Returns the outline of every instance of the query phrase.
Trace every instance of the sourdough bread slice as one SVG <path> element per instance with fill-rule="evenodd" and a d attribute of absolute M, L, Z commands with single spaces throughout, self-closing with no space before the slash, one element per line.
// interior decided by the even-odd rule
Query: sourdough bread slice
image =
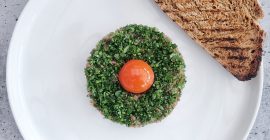
<path fill-rule="evenodd" d="M 260 12 L 251 12 L 254 7 L 252 7 L 241 0 L 155 0 L 162 10 L 176 23 L 183 29 L 213 57 L 238 79 L 243 81 L 248 80 L 256 76 L 258 70 L 260 65 L 262 53 L 262 44 L 264 33 L 255 20 L 261 18 Z"/>

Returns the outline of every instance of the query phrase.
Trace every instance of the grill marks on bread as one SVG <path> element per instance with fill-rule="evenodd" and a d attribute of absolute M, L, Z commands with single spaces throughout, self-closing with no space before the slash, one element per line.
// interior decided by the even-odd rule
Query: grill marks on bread
<path fill-rule="evenodd" d="M 259 26 L 256 20 L 263 17 L 263 13 L 257 1 L 258 0 L 155 0 L 162 10 L 177 24 L 183 29 L 199 44 L 212 56 L 237 78 L 240 80 L 248 80 L 256 76 L 257 70 L 259 69 L 262 52 L 262 44 L 264 33 L 262 29 Z"/>

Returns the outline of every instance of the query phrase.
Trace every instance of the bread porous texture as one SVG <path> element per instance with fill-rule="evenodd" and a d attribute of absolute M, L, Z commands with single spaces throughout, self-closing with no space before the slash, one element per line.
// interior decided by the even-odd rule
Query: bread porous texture
<path fill-rule="evenodd" d="M 249 80 L 256 76 L 261 63 L 262 51 L 262 44 L 264 36 L 264 32 L 258 24 L 257 20 L 263 17 L 263 12 L 258 3 L 257 0 L 155 0 L 161 9 L 178 25 L 187 32 L 187 34 L 201 46 L 215 59 L 226 69 L 239 80 L 244 81 Z"/>

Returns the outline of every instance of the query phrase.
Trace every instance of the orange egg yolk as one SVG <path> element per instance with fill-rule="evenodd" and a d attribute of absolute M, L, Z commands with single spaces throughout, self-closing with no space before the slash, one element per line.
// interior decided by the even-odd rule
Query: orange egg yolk
<path fill-rule="evenodd" d="M 139 94 L 144 92 L 148 90 L 152 85 L 154 81 L 154 73 L 151 67 L 145 62 L 141 60 L 131 60 L 124 64 L 119 73 L 119 80 L 122 87 L 129 92 L 136 94 Z"/>

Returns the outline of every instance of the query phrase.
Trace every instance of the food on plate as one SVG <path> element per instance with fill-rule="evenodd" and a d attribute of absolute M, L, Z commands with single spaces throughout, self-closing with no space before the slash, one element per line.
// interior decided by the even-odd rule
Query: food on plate
<path fill-rule="evenodd" d="M 264 35 L 264 31 L 259 27 L 257 20 L 263 17 L 263 12 L 258 3 L 257 0 L 214 0 L 216 1 L 208 0 L 155 0 L 156 2 L 163 11 L 191 37 L 225 68 L 237 78 L 242 81 L 250 80 L 251 78 L 255 77 L 260 66 L 262 54 L 262 44 Z"/>
<path fill-rule="evenodd" d="M 113 121 L 130 126 L 143 126 L 150 123 L 159 121 L 168 115 L 172 111 L 179 99 L 185 84 L 185 77 L 184 72 L 185 66 L 184 61 L 175 44 L 170 41 L 162 32 L 160 32 L 155 28 L 142 25 L 131 24 L 117 30 L 100 40 L 88 59 L 87 65 L 85 69 L 85 73 L 87 80 L 87 84 L 89 95 L 94 106 L 107 118 Z"/>
<path fill-rule="evenodd" d="M 154 73 L 151 67 L 145 62 L 141 60 L 130 60 L 124 64 L 119 73 L 119 81 L 122 87 L 129 92 L 136 94 L 140 94 L 148 90 L 152 85 L 154 81 Z"/>

